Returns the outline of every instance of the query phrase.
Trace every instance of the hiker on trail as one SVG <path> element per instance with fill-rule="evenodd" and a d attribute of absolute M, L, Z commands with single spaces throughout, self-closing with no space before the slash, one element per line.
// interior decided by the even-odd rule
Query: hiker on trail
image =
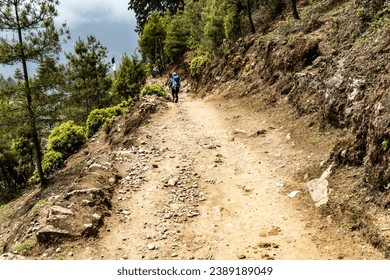
<path fill-rule="evenodd" d="M 172 91 L 172 95 L 173 101 L 174 103 L 178 103 L 178 95 L 180 88 L 180 76 L 175 73 L 173 73 L 171 79 L 170 77 L 169 86 L 171 87 Z"/>

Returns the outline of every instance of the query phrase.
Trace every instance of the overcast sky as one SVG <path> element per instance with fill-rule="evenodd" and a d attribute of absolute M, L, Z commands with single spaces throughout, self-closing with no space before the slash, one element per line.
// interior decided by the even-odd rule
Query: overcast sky
<path fill-rule="evenodd" d="M 136 51 L 138 36 L 134 31 L 136 23 L 134 13 L 131 11 L 127 10 L 128 0 L 60 0 L 60 4 L 57 8 L 59 15 L 56 21 L 59 25 L 66 22 L 71 34 L 71 39 L 63 47 L 63 51 L 68 52 L 73 52 L 75 42 L 79 37 L 84 41 L 88 35 L 94 35 L 103 45 L 107 47 L 108 53 L 108 61 L 114 56 L 118 65 L 121 58 L 124 53 L 131 55 Z M 6 77 L 13 74 L 14 69 L 9 67 L 5 68 L 1 66 L 0 73 Z M 62 62 L 66 61 L 62 57 Z"/>

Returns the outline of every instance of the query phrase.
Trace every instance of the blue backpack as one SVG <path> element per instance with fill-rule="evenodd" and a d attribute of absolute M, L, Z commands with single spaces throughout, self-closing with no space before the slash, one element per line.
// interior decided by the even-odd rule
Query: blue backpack
<path fill-rule="evenodd" d="M 177 90 L 178 89 L 178 85 L 176 79 L 175 78 L 171 78 L 173 79 L 172 84 L 172 89 Z"/>

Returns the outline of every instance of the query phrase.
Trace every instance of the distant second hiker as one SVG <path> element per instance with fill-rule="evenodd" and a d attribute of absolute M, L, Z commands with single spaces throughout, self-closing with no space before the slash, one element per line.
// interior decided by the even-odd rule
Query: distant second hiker
<path fill-rule="evenodd" d="M 175 73 L 173 73 L 171 78 L 170 79 L 169 84 L 171 88 L 172 92 L 172 94 L 173 102 L 176 103 L 178 102 L 178 95 L 180 88 L 180 76 Z"/>

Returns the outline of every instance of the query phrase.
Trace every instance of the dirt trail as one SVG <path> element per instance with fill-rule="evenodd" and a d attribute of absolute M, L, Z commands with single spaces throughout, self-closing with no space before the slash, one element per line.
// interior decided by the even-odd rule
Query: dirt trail
<path fill-rule="evenodd" d="M 106 221 L 99 238 L 73 251 L 72 258 L 77 259 L 276 259 L 334 259 L 343 258 L 352 259 L 383 258 L 357 237 L 338 229 L 336 224 L 331 230 L 322 230 L 313 207 L 298 202 L 307 195 L 302 188 L 295 198 L 288 197 L 286 186 L 292 180 L 291 176 L 294 171 L 302 166 L 302 162 L 312 161 L 318 163 L 324 160 L 320 155 L 310 155 L 295 148 L 282 128 L 274 128 L 270 117 L 263 113 L 249 114 L 233 104 L 223 106 L 211 101 L 197 100 L 182 95 L 179 104 L 168 103 L 169 109 L 160 111 L 145 125 L 139 128 L 137 144 L 130 148 L 123 148 L 113 153 L 115 165 L 123 177 L 114 195 L 113 213 Z"/>

